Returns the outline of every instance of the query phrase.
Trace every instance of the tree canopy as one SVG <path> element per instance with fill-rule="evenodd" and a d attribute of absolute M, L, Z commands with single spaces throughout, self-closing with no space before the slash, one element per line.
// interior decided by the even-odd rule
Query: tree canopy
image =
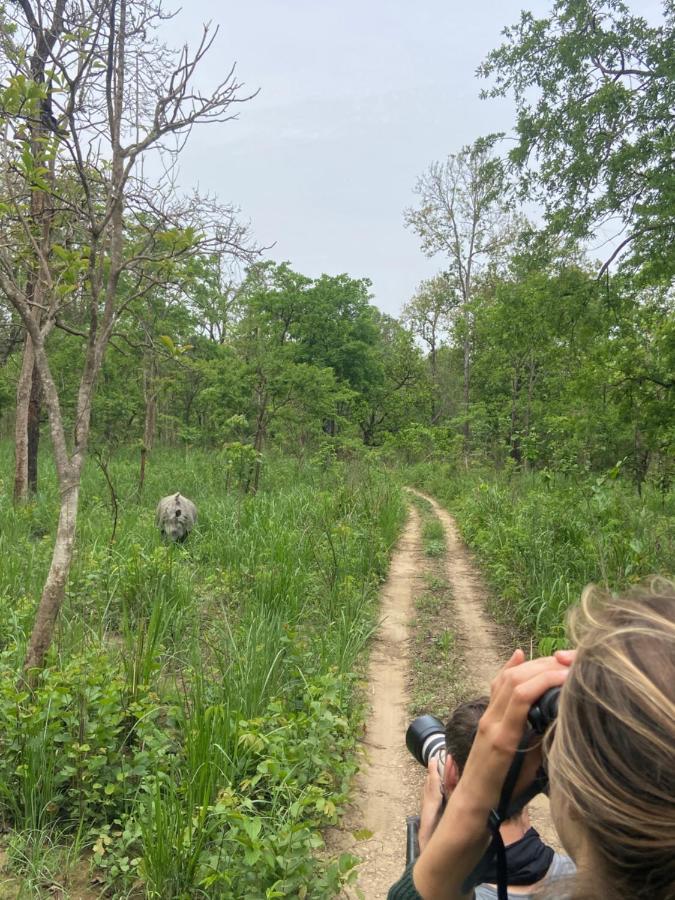
<path fill-rule="evenodd" d="M 523 187 L 544 208 L 551 228 L 576 240 L 595 234 L 597 240 L 615 239 L 605 254 L 605 264 L 621 257 L 658 279 L 671 278 L 674 270 L 675 206 L 674 134 L 672 125 L 675 112 L 675 7 L 672 0 L 664 0 L 661 20 L 653 23 L 620 0 L 555 0 L 550 15 L 540 18 L 524 10 L 518 23 L 504 30 L 505 43 L 490 53 L 478 72 L 493 83 L 484 93 L 491 97 L 511 95 L 517 104 L 516 145 L 509 154 Z"/>

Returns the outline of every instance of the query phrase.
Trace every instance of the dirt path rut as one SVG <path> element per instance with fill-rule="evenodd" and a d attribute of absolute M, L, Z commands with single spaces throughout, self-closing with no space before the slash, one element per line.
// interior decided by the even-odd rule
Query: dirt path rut
<path fill-rule="evenodd" d="M 368 674 L 368 691 L 370 707 L 364 741 L 367 760 L 359 773 L 354 790 L 354 801 L 342 822 L 340 833 L 328 837 L 330 850 L 349 850 L 362 858 L 357 886 L 367 900 L 386 897 L 387 890 L 403 869 L 405 862 L 405 816 L 416 812 L 419 804 L 419 787 L 423 773 L 406 750 L 404 736 L 408 721 L 409 699 L 407 685 L 409 665 L 408 651 L 409 623 L 413 613 L 414 599 L 420 588 L 424 560 L 421 545 L 419 514 L 411 508 L 406 526 L 392 558 L 388 577 L 381 592 L 380 625 L 372 646 Z M 342 896 L 354 899 L 359 895 L 351 888 Z"/>

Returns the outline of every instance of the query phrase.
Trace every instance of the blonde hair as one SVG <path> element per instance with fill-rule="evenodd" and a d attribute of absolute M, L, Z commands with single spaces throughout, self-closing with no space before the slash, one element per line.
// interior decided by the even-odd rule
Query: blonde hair
<path fill-rule="evenodd" d="M 555 783 L 586 835 L 594 872 L 580 874 L 572 895 L 576 898 L 605 896 L 648 900 L 675 900 L 675 584 L 664 579 L 656 578 L 618 597 L 588 587 L 570 618 L 570 635 L 579 652 L 561 696 L 559 717 L 550 746 L 549 765 Z"/>

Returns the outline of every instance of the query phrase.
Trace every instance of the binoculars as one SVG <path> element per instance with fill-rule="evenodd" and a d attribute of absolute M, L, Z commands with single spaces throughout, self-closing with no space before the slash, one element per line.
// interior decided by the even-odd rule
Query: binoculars
<path fill-rule="evenodd" d="M 433 715 L 427 714 L 415 718 L 406 731 L 406 745 L 409 751 L 420 764 L 426 768 L 431 758 L 436 755 L 445 744 L 445 727 L 442 721 Z M 528 722 L 533 731 L 537 734 L 544 734 L 548 728 L 557 717 L 559 704 L 560 688 L 556 687 L 548 690 L 530 709 L 528 715 Z"/>

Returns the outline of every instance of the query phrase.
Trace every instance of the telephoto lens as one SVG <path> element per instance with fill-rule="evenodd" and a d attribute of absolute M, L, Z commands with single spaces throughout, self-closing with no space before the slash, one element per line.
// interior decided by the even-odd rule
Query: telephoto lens
<path fill-rule="evenodd" d="M 445 745 L 445 731 L 443 722 L 431 714 L 426 714 L 416 718 L 409 726 L 406 733 L 406 745 L 409 751 L 422 766 L 427 767 L 430 759 L 438 753 Z"/>

